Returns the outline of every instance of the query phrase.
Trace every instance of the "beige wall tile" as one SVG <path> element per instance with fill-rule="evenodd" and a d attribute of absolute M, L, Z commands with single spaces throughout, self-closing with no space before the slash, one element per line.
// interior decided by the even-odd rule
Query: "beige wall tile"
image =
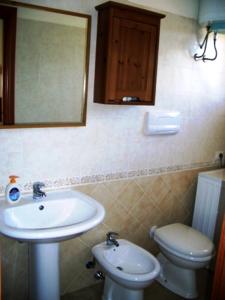
<path fill-rule="evenodd" d="M 95 228 L 77 238 L 70 240 L 61 243 L 61 290 L 62 294 L 68 293 L 86 286 L 94 284 L 96 282 L 93 277 L 95 269 L 87 270 L 85 266 L 87 262 L 92 258 L 91 248 L 95 245 L 105 240 L 105 236 L 108 231 L 115 231 L 119 233 L 120 237 L 127 239 L 156 254 L 158 250 L 157 246 L 149 237 L 149 229 L 154 225 L 161 226 L 175 222 L 179 222 L 190 224 L 193 210 L 196 188 L 196 182 L 198 170 L 186 170 L 188 171 L 173 172 L 163 175 L 159 175 L 140 177 L 129 180 L 122 180 L 77 186 L 76 189 L 90 195 L 103 204 L 106 210 L 106 215 L 104 221 Z M 28 257 L 26 244 L 19 244 L 15 241 L 2 237 L 1 236 L 3 268 L 5 283 L 5 288 L 10 300 L 17 294 L 17 290 L 20 289 L 18 300 L 22 300 L 27 291 L 27 268 Z"/>
<path fill-rule="evenodd" d="M 120 193 L 119 194 L 117 198 L 117 202 L 118 202 L 122 205 L 125 210 L 125 211 L 129 212 L 139 201 L 141 197 L 142 197 L 144 193 L 142 189 L 136 184 L 135 180 L 133 180 L 126 186 L 124 190 Z"/>
<path fill-rule="evenodd" d="M 105 182 L 105 186 L 110 190 L 114 197 L 118 197 L 119 194 L 123 192 L 122 191 L 126 188 L 126 186 L 129 184 L 130 180 L 116 180 L 118 181 Z"/>

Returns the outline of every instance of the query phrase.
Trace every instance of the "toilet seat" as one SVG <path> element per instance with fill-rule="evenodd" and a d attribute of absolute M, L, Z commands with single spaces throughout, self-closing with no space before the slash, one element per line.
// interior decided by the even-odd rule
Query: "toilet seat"
<path fill-rule="evenodd" d="M 205 235 L 194 229 L 185 225 L 179 223 L 175 223 L 159 228 L 153 226 L 150 231 L 150 236 L 153 237 L 160 248 L 160 252 L 157 257 L 161 265 L 161 271 L 158 280 L 161 285 L 184 298 L 189 299 L 196 299 L 198 294 L 197 290 L 196 275 L 196 270 L 206 267 L 209 263 L 214 253 L 213 252 L 214 247 L 212 242 Z"/>
<path fill-rule="evenodd" d="M 156 242 L 157 242 L 168 251 L 177 256 L 188 260 L 197 261 L 205 261 L 209 260 L 212 256 L 214 247 L 212 242 L 204 235 L 196 230 L 188 226 L 178 223 L 174 223 L 176 224 L 172 224 L 164 226 L 155 230 L 154 234 L 154 238 Z"/>

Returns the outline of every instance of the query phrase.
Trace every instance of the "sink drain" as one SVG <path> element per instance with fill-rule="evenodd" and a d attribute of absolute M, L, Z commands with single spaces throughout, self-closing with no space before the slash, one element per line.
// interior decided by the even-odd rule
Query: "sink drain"
<path fill-rule="evenodd" d="M 116 267 L 116 268 L 121 271 L 123 271 L 123 268 L 119 266 Z"/>

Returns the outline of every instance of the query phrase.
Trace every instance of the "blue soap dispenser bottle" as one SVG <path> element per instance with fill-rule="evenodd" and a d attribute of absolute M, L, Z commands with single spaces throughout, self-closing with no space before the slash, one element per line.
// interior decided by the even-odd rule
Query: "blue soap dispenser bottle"
<path fill-rule="evenodd" d="M 16 179 L 20 177 L 13 175 L 12 175 L 10 176 L 9 177 L 10 181 L 8 185 L 6 186 L 5 195 L 7 201 L 12 204 L 14 203 L 18 203 L 20 201 L 21 197 L 21 193 L 20 186 L 17 184 Z"/>

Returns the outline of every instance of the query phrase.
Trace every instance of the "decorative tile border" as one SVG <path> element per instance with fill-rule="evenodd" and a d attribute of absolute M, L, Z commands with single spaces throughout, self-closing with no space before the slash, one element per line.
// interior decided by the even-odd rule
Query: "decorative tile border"
<path fill-rule="evenodd" d="M 92 175 L 88 176 L 76 177 L 60 179 L 52 180 L 44 180 L 45 185 L 48 190 L 68 187 L 72 187 L 77 185 L 90 184 L 98 183 L 116 180 L 136 178 L 137 177 L 142 177 L 146 176 L 157 175 L 174 172 L 194 169 L 203 168 L 219 167 L 215 162 L 205 162 L 203 163 L 195 163 L 191 164 L 177 165 L 166 167 L 155 168 L 149 169 L 136 170 L 125 172 L 121 172 L 105 174 Z M 28 182 L 22 186 L 22 192 L 32 192 L 32 186 L 33 182 Z M 4 195 L 5 187 L 0 185 L 0 196 Z"/>

